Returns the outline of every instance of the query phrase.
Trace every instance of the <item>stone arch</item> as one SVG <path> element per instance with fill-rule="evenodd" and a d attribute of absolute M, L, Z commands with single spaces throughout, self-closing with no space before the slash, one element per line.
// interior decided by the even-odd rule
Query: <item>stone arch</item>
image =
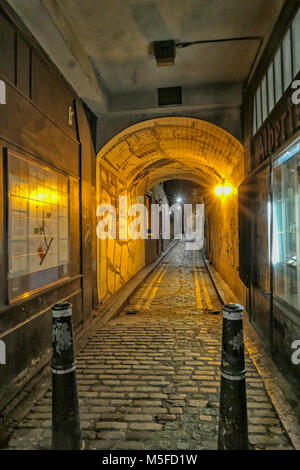
<path fill-rule="evenodd" d="M 231 179 L 233 170 L 243 161 L 243 148 L 240 142 L 225 130 L 213 124 L 199 119 L 183 117 L 163 117 L 140 122 L 129 127 L 116 135 L 97 153 L 97 205 L 106 202 L 118 206 L 118 199 L 120 195 L 127 195 L 129 205 L 133 202 L 144 202 L 144 193 L 160 182 L 171 179 L 181 179 L 190 180 L 201 185 L 205 190 L 210 191 L 215 185 L 227 182 L 232 183 Z M 130 240 L 126 241 L 110 240 L 98 241 L 97 257 L 98 263 L 98 288 L 99 298 L 103 301 L 117 290 L 145 265 L 145 245 L 144 240 Z"/>
<path fill-rule="evenodd" d="M 149 181 L 159 178 L 163 181 L 164 177 L 177 179 L 179 174 L 191 175 L 200 185 L 208 187 L 229 180 L 232 170 L 239 162 L 243 156 L 243 148 L 240 142 L 225 130 L 213 124 L 199 119 L 183 117 L 163 117 L 140 122 L 127 128 L 112 138 L 98 153 L 98 162 L 125 181 L 127 188 L 137 188 L 139 194 L 144 194 L 146 185 L 149 189 Z"/>

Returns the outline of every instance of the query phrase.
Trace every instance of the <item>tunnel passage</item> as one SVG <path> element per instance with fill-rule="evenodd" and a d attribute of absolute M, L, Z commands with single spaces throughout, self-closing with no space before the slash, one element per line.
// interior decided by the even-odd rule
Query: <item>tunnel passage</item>
<path fill-rule="evenodd" d="M 237 219 L 237 203 L 234 193 L 230 203 L 211 200 L 214 186 L 227 183 L 237 186 L 243 178 L 243 148 L 240 142 L 225 130 L 211 123 L 194 118 L 176 117 L 164 117 L 141 122 L 126 129 L 111 139 L 97 154 L 97 206 L 104 203 L 115 205 L 118 218 L 118 206 L 119 196 L 127 196 L 129 205 L 133 203 L 144 203 L 145 194 L 157 184 L 170 179 L 179 179 L 190 180 L 204 187 L 203 197 L 207 206 L 206 216 L 210 226 L 217 226 L 220 234 L 208 243 L 209 255 L 217 260 L 225 265 L 237 269 L 237 232 L 231 229 L 237 226 L 237 220 L 232 223 L 232 218 Z M 115 239 L 98 240 L 97 252 L 98 272 L 98 295 L 100 301 L 105 301 L 146 264 L 146 240 L 121 240 Z M 228 225 L 222 220 L 224 217 L 230 221 Z M 230 230 L 234 232 L 231 240 Z"/>

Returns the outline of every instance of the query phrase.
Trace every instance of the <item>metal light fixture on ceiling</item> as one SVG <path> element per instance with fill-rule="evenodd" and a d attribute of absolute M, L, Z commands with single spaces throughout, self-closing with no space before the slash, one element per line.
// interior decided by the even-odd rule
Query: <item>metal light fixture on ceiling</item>
<path fill-rule="evenodd" d="M 165 41 L 157 41 L 153 43 L 155 58 L 156 58 L 157 66 L 169 66 L 174 65 L 175 61 L 176 52 L 175 45 L 175 41 L 173 40 L 167 40 Z"/>
<path fill-rule="evenodd" d="M 251 69 L 251 71 L 256 61 L 260 51 L 263 41 L 263 37 L 259 36 L 246 36 L 244 37 L 222 38 L 218 39 L 202 40 L 186 42 L 177 42 L 177 44 L 175 40 L 169 40 L 155 41 L 152 43 L 157 66 L 173 66 L 175 63 L 176 52 L 176 48 L 184 48 L 200 44 L 220 43 L 242 41 L 258 41 L 258 46 L 254 60 Z"/>

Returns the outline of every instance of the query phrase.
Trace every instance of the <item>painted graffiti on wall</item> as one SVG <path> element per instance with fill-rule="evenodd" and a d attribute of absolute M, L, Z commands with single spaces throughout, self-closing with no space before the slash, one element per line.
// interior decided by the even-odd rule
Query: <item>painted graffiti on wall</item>
<path fill-rule="evenodd" d="M 123 237 L 122 239 L 119 232 L 120 226 L 116 223 L 116 239 L 107 237 L 103 239 L 97 238 L 98 279 L 98 295 L 100 302 L 105 301 L 124 285 L 131 277 L 145 265 L 145 255 L 144 240 L 140 239 L 136 240 Z M 129 205 L 144 203 L 144 198 L 136 195 L 135 190 L 127 187 L 126 183 L 109 168 L 108 168 L 103 161 L 97 166 L 97 179 L 98 183 L 97 192 L 97 206 L 107 205 L 113 213 L 116 221 L 119 220 L 119 206 L 118 202 L 120 196 L 126 196 Z M 100 222 L 99 214 L 96 221 Z M 133 217 L 129 217 L 130 223 Z"/>

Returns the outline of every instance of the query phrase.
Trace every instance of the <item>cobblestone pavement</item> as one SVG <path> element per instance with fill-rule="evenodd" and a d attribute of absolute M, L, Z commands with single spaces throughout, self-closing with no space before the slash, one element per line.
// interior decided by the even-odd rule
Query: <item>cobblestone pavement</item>
<path fill-rule="evenodd" d="M 194 449 L 216 449 L 218 420 L 220 347 L 222 323 L 221 315 L 209 313 L 212 309 L 220 311 L 219 301 L 198 252 L 184 251 L 184 243 L 180 243 L 166 257 L 134 295 L 119 317 L 98 330 L 77 358 L 77 373 L 83 434 L 87 449 Z M 250 358 L 246 354 L 248 413 L 250 442 L 258 449 L 287 449 L 292 447 L 268 396 L 258 373 Z M 20 424 L 10 439 L 9 445 L 10 449 L 49 448 L 51 432 L 51 390 L 49 390 Z M 137 310 L 136 314 L 128 313 Z"/>

